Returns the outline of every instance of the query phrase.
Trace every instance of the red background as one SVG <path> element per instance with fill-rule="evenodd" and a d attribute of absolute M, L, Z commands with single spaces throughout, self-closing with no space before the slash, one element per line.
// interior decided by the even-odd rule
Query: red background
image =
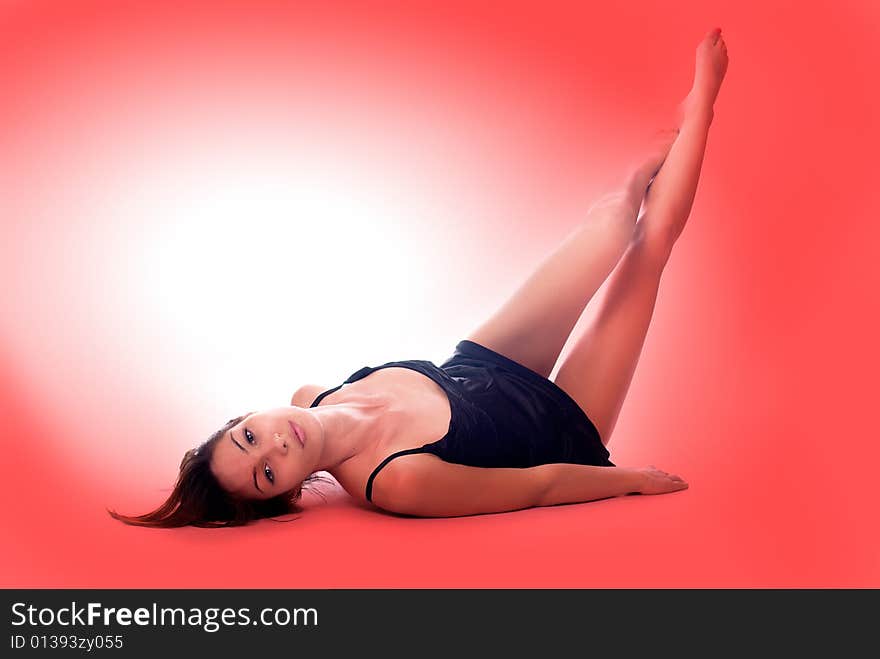
<path fill-rule="evenodd" d="M 877 9 L 871 1 L 649 2 L 621 3 L 3 2 L 0 8 L 0 171 L 3 237 L 0 247 L 3 535 L 0 584 L 10 587 L 880 587 L 876 431 L 878 199 L 868 191 L 878 147 L 876 72 Z M 689 491 L 458 519 L 402 519 L 359 507 L 340 491 L 306 499 L 307 513 L 297 522 L 224 530 L 148 530 L 121 525 L 104 508 L 141 513 L 162 501 L 184 451 L 244 410 L 280 405 L 305 381 L 333 386 L 362 366 L 407 358 L 443 359 L 563 237 L 655 129 L 671 126 L 676 105 L 690 87 L 696 43 L 715 25 L 723 28 L 730 55 L 693 212 L 664 275 L 653 323 L 625 406 L 609 447 L 618 466 L 657 465 L 687 478 Z M 314 196 L 313 215 L 301 210 L 299 189 Z"/>

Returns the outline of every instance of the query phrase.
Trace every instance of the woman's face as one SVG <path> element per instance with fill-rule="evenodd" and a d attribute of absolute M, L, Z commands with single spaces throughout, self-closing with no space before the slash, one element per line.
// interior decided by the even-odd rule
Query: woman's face
<path fill-rule="evenodd" d="M 215 445 L 211 463 L 211 470 L 225 490 L 244 499 L 267 499 L 288 492 L 300 484 L 315 471 L 319 452 L 321 427 L 306 410 L 295 406 L 285 406 L 251 414 L 228 430 Z M 303 441 L 297 436 L 297 427 L 303 435 Z"/>

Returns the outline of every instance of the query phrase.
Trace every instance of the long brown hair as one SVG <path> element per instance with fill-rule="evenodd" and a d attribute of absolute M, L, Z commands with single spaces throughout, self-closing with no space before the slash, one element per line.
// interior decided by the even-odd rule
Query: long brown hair
<path fill-rule="evenodd" d="M 198 447 L 187 451 L 180 464 L 178 478 L 171 494 L 163 504 L 153 511 L 139 516 L 126 516 L 109 509 L 108 513 L 114 518 L 130 525 L 161 528 L 172 528 L 190 525 L 209 528 L 241 526 L 258 519 L 280 516 L 303 511 L 298 505 L 304 486 L 316 481 L 333 482 L 317 474 L 312 474 L 299 485 L 287 492 L 265 500 L 246 500 L 234 496 L 224 490 L 209 467 L 215 446 L 227 430 L 244 420 L 252 412 L 230 420 Z"/>

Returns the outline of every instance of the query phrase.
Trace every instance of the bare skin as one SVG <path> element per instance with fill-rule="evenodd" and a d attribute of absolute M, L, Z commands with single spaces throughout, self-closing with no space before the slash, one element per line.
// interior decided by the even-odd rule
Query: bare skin
<path fill-rule="evenodd" d="M 650 325 L 662 273 L 689 216 L 697 188 L 716 99 L 728 65 L 727 48 L 718 28 L 709 32 L 697 46 L 693 86 L 679 107 L 679 126 L 672 131 L 659 133 L 655 144 L 633 168 L 620 189 L 603 197 L 591 208 L 584 223 L 576 228 L 557 250 L 549 255 L 494 315 L 467 338 L 506 355 L 548 378 L 585 306 L 605 282 L 602 296 L 595 301 L 596 312 L 561 364 L 554 381 L 578 403 L 598 429 L 604 445 L 608 443 L 622 407 Z M 640 470 L 644 493 L 658 494 L 688 487 L 681 478 L 650 466 Z"/>

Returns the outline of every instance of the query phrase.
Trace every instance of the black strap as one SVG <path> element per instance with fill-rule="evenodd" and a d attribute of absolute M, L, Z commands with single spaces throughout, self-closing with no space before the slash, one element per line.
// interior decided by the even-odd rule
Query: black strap
<path fill-rule="evenodd" d="M 310 406 L 310 407 L 316 407 L 324 397 L 336 391 L 342 387 L 346 383 L 344 383 L 325 391 L 318 395 L 318 396 Z"/>
<path fill-rule="evenodd" d="M 315 407 L 328 395 L 340 389 L 345 385 L 356 381 L 364 377 L 377 368 L 374 367 L 366 366 L 360 369 L 350 376 L 343 382 L 339 385 L 321 393 L 309 407 Z"/>
<path fill-rule="evenodd" d="M 426 452 L 425 446 L 404 450 L 393 453 L 383 460 L 380 465 L 375 468 L 368 479 L 366 487 L 366 499 L 371 502 L 373 480 L 381 469 L 393 459 L 403 455 Z"/>

